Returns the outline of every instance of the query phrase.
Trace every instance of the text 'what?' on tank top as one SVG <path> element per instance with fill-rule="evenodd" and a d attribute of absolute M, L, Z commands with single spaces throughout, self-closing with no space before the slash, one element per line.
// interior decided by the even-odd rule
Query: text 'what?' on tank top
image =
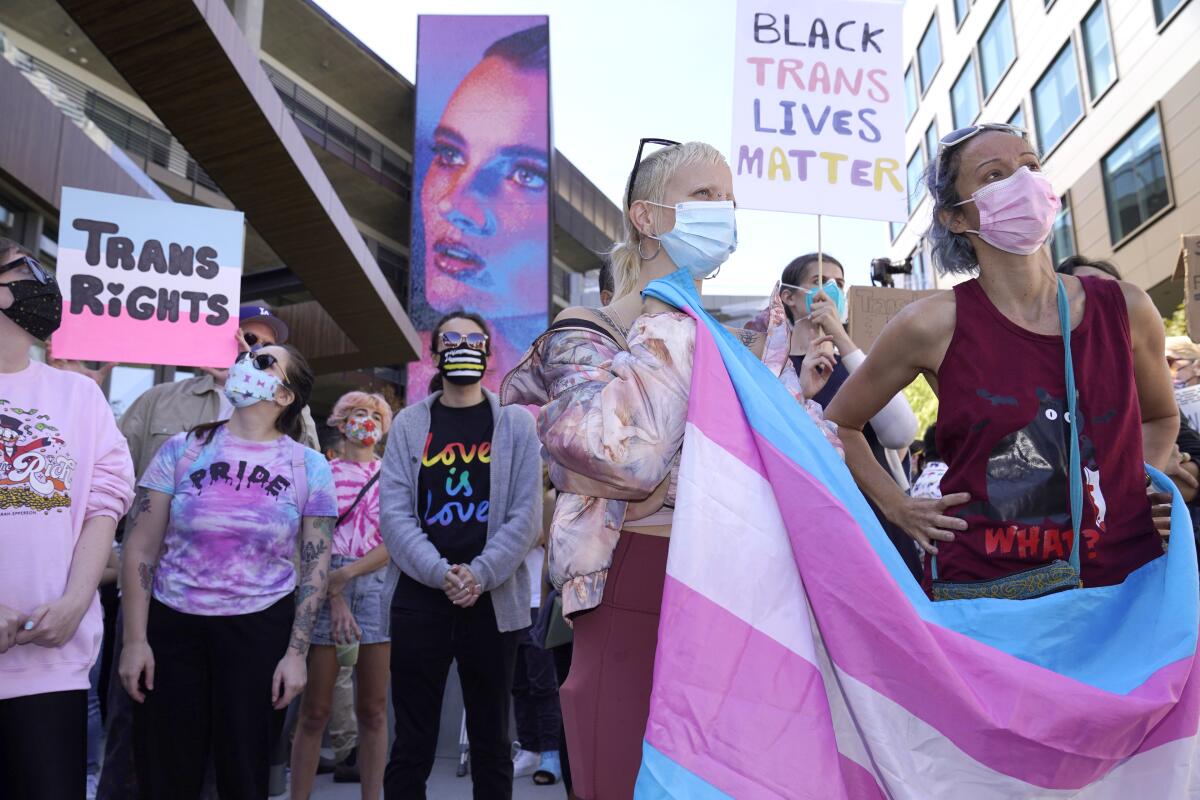
<path fill-rule="evenodd" d="M 1062 337 L 1033 333 L 1008 320 L 991 302 L 976 279 L 955 286 L 956 327 L 940 371 L 937 446 L 949 466 L 940 486 L 943 495 L 968 491 L 972 501 L 949 511 L 970 525 L 950 543 L 939 543 L 938 567 L 940 580 L 960 582 L 992 579 L 1069 557 L 1073 537 L 1069 492 L 1069 437 Z M 1128 313 L 1120 284 L 1095 278 L 1081 278 L 1086 297 L 1083 319 L 1071 335 L 1080 424 L 1079 433 L 1084 502 L 1080 558 L 1084 586 L 1111 585 L 1162 553 L 1146 494 L 1140 411 L 1134 376 Z"/>

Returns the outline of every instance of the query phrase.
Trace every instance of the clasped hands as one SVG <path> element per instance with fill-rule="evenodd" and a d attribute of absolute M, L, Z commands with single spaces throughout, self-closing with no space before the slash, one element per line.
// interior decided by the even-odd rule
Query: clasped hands
<path fill-rule="evenodd" d="M 482 595 L 482 588 L 477 579 L 467 566 L 459 564 L 454 566 L 444 574 L 443 590 L 450 601 L 455 605 L 462 608 L 472 607 Z"/>

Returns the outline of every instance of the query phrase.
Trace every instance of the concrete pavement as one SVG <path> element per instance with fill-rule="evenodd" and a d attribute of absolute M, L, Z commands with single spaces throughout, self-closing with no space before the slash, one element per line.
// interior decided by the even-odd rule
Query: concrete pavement
<path fill-rule="evenodd" d="M 457 760 L 453 758 L 439 757 L 436 763 L 428 784 L 427 797 L 431 800 L 472 800 L 470 776 L 459 778 L 455 776 Z M 566 794 L 561 784 L 545 787 L 535 785 L 530 777 L 515 779 L 513 800 L 563 800 Z M 333 784 L 331 775 L 318 776 L 316 788 L 312 796 L 313 800 L 360 800 L 361 794 L 359 784 Z"/>

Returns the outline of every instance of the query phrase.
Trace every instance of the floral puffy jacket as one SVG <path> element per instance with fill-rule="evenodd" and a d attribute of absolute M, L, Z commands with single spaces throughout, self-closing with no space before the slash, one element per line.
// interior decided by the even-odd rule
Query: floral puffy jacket
<path fill-rule="evenodd" d="M 559 322 L 540 337 L 501 387 L 501 402 L 541 406 L 537 425 L 552 483 L 559 491 L 551 527 L 548 554 L 551 581 L 562 590 L 564 615 L 583 612 L 599 605 L 628 505 L 648 497 L 668 479 L 664 506 L 674 507 L 676 477 L 686 421 L 695 339 L 695 320 L 683 313 L 675 312 L 640 316 L 629 330 L 627 351 L 597 326 Z M 763 359 L 840 452 L 835 425 L 824 420 L 819 405 L 803 399 L 799 379 L 788 357 L 790 336 L 781 305 L 776 301 L 755 322 L 767 333 Z"/>

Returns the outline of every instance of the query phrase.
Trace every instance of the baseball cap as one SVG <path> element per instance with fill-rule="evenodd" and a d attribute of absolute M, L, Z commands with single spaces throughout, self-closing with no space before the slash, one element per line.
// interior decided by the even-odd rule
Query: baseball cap
<path fill-rule="evenodd" d="M 288 326 L 269 309 L 263 306 L 253 305 L 241 306 L 239 313 L 239 323 L 258 322 L 265 324 L 271 328 L 275 335 L 276 343 L 283 344 L 287 341 L 289 334 Z"/>

